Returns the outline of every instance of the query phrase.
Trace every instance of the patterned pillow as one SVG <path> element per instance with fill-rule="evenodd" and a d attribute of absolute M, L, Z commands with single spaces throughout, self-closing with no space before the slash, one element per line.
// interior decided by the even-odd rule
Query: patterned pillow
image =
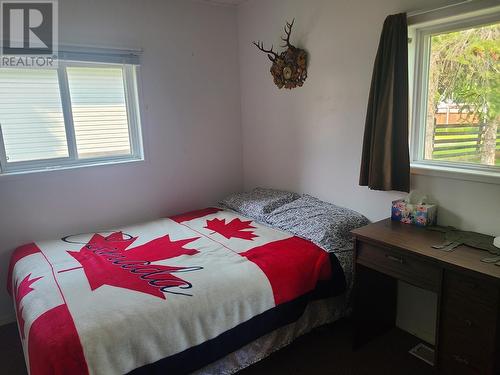
<path fill-rule="evenodd" d="M 285 204 L 289 203 L 299 198 L 301 196 L 296 193 L 272 189 L 262 188 L 256 188 L 249 192 L 236 193 L 227 197 L 219 203 L 225 208 L 228 208 L 258 221 L 264 221 L 265 215 Z"/>
<path fill-rule="evenodd" d="M 368 219 L 355 211 L 328 203 L 308 195 L 305 195 L 300 198 L 282 206 L 266 215 L 265 222 L 270 225 L 304 238 L 309 240 L 329 252 L 352 249 L 352 236 L 349 231 L 369 223 Z"/>

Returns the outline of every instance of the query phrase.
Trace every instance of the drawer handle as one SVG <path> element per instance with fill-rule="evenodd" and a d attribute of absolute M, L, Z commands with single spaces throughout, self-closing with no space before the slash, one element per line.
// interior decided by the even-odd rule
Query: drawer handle
<path fill-rule="evenodd" d="M 392 261 L 397 262 L 401 264 L 404 264 L 404 259 L 401 257 L 396 256 L 388 254 L 386 254 L 386 258 Z"/>
<path fill-rule="evenodd" d="M 455 355 L 457 354 L 453 355 L 453 358 L 456 362 L 461 363 L 467 365 L 469 365 L 469 360 L 468 360 L 465 358 L 459 355 Z"/>

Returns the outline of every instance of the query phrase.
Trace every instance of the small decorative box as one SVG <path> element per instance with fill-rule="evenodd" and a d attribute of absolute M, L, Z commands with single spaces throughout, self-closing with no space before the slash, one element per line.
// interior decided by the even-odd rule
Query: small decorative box
<path fill-rule="evenodd" d="M 422 203 L 409 203 L 403 199 L 392 201 L 392 210 L 391 219 L 394 221 L 399 221 L 408 224 L 413 224 L 419 226 L 435 225 L 437 220 L 437 205 Z"/>

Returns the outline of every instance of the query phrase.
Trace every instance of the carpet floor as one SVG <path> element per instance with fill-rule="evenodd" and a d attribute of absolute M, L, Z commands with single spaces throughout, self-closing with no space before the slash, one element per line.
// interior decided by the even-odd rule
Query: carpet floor
<path fill-rule="evenodd" d="M 407 352 L 420 341 L 413 336 L 396 328 L 386 334 L 371 341 L 356 351 L 351 350 L 352 327 L 348 321 L 343 320 L 334 324 L 319 328 L 297 340 L 289 346 L 275 353 L 266 359 L 242 371 L 237 375 L 259 375 L 263 374 L 284 375 L 320 374 L 329 375 L 387 374 L 418 375 L 437 374 L 437 370 L 411 355 Z M 0 326 L 0 373 L 12 375 L 26 375 L 26 369 L 16 324 Z"/>

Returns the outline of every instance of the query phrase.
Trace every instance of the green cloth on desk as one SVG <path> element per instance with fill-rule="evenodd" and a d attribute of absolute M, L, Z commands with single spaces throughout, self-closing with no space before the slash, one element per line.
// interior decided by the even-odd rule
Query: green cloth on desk
<path fill-rule="evenodd" d="M 453 227 L 431 226 L 426 228 L 429 230 L 441 232 L 445 234 L 446 243 L 441 246 L 437 246 L 436 248 L 445 248 L 448 246 L 453 246 L 448 250 L 451 250 L 463 244 L 467 246 L 487 251 L 494 255 L 500 256 L 500 248 L 495 247 L 493 244 L 494 237 L 474 232 L 459 230 Z"/>

